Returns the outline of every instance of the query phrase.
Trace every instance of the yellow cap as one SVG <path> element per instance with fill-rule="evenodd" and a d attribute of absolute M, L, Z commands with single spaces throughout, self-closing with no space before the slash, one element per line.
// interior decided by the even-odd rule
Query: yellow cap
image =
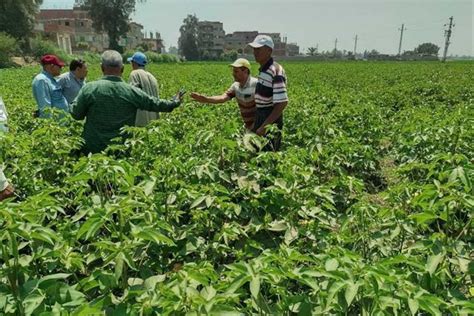
<path fill-rule="evenodd" d="M 244 67 L 250 70 L 251 70 L 251 66 L 250 63 L 247 59 L 243 58 L 240 58 L 236 60 L 229 66 L 236 67 Z"/>

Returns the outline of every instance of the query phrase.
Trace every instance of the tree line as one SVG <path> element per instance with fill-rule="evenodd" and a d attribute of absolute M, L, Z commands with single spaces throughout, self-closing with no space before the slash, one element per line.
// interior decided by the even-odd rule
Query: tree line
<path fill-rule="evenodd" d="M 412 50 L 406 51 L 401 56 L 429 56 L 434 57 L 438 56 L 439 51 L 440 47 L 435 44 L 427 42 L 428 43 L 422 43 Z M 348 59 L 355 54 L 351 51 L 342 50 L 342 51 L 334 49 L 332 50 L 318 52 L 317 46 L 315 47 L 308 47 L 307 50 L 306 55 L 310 56 L 333 57 L 348 57 Z M 378 51 L 374 49 L 370 51 L 366 51 L 362 54 L 365 56 L 374 56 L 382 54 Z"/>

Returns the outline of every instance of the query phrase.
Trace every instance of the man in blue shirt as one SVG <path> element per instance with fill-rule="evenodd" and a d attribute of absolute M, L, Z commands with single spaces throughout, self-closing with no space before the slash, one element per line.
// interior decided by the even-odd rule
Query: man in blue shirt
<path fill-rule="evenodd" d="M 45 111 L 46 109 L 51 107 L 70 112 L 68 103 L 62 92 L 62 89 L 56 80 L 55 77 L 59 76 L 64 63 L 55 55 L 46 55 L 41 58 L 41 63 L 44 69 L 34 79 L 32 84 L 33 94 L 38 106 L 37 116 L 44 118 L 48 116 Z"/>
<path fill-rule="evenodd" d="M 85 79 L 87 75 L 88 69 L 86 62 L 80 59 L 75 59 L 71 61 L 71 62 L 69 67 L 70 71 L 61 75 L 57 81 L 61 87 L 64 95 L 69 104 L 73 102 L 82 87 L 85 83 Z"/>

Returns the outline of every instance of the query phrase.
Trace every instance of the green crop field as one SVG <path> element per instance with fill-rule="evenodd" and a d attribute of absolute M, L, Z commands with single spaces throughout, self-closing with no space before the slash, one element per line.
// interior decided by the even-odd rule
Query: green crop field
<path fill-rule="evenodd" d="M 31 81 L 39 67 L 0 70 L 0 91 L 9 112 L 10 133 L 0 135 L 0 164 L 17 189 L 17 198 L 0 202 L 0 314 L 69 315 L 301 315 L 474 315 L 473 253 L 474 63 L 284 63 L 287 72 L 290 103 L 286 110 L 282 152 L 257 154 L 255 147 L 264 140 L 244 132 L 235 100 L 223 105 L 201 105 L 187 99 L 182 106 L 171 113 L 164 113 L 147 128 L 127 128 L 132 137 L 122 145 L 113 145 L 106 153 L 83 157 L 73 154 L 81 145 L 82 124 L 67 117 L 61 122 L 31 118 L 35 107 L 31 92 Z M 153 64 L 149 70 L 159 78 L 162 98 L 170 98 L 180 87 L 208 94 L 221 94 L 232 84 L 231 69 L 223 63 Z M 90 65 L 89 82 L 100 77 L 99 65 Z"/>

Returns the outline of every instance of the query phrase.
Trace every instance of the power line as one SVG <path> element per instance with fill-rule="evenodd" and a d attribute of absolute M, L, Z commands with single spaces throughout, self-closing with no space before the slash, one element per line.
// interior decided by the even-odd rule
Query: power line
<path fill-rule="evenodd" d="M 398 56 L 402 55 L 401 54 L 402 42 L 403 38 L 403 34 L 404 30 L 406 30 L 406 27 L 405 29 L 404 25 L 403 23 L 401 27 L 399 30 L 401 31 L 400 38 L 398 53 Z"/>
<path fill-rule="evenodd" d="M 357 33 L 355 37 L 354 50 L 354 57 L 356 55 L 357 45 L 358 37 Z"/>
<path fill-rule="evenodd" d="M 444 52 L 442 61 L 445 62 L 450 42 L 450 38 L 452 33 L 452 27 L 456 26 L 453 23 L 453 16 L 452 16 L 448 19 L 450 20 L 448 30 L 445 30 L 445 36 L 446 38 Z M 446 24 L 445 25 L 446 27 Z"/>

